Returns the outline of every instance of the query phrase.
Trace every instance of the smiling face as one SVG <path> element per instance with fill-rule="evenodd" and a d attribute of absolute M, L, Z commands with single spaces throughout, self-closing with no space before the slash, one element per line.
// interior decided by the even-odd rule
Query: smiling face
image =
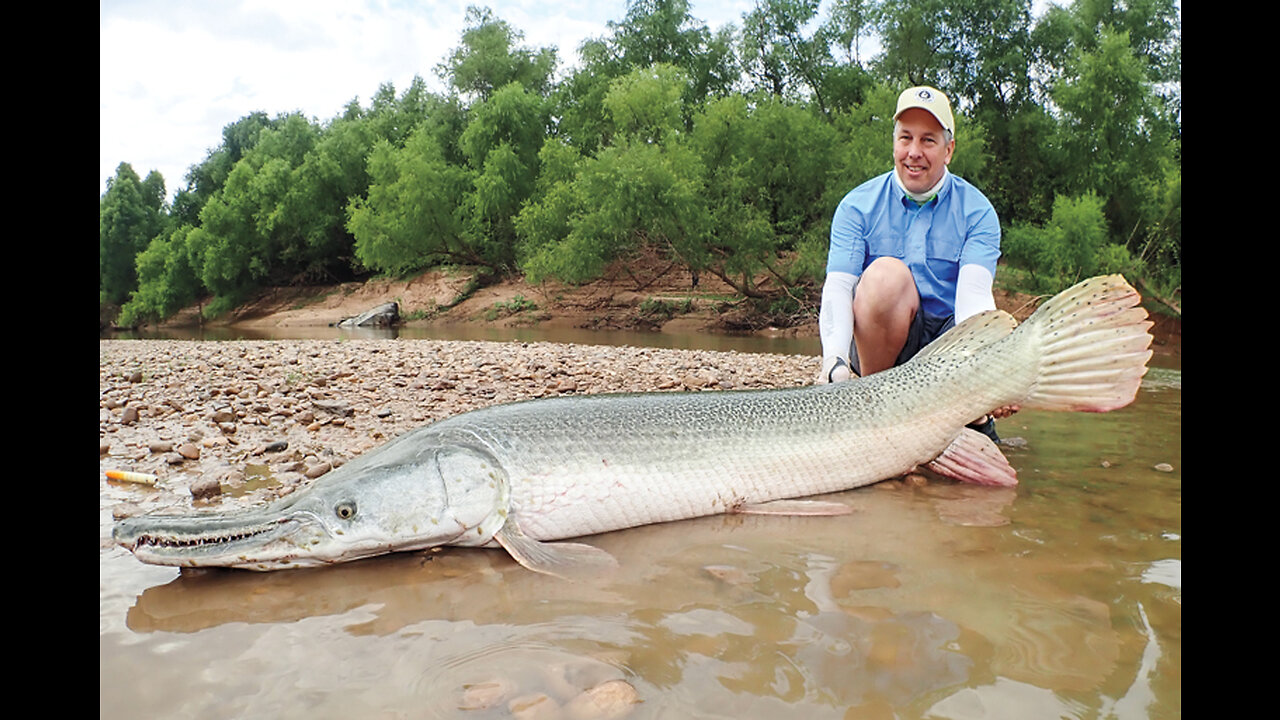
<path fill-rule="evenodd" d="M 948 141 L 944 130 L 936 118 L 926 110 L 912 107 L 899 115 L 895 125 L 894 138 L 894 155 L 896 172 L 907 190 L 914 193 L 924 193 L 938 183 L 944 175 L 946 165 L 950 162 L 954 148 L 954 139 Z"/>

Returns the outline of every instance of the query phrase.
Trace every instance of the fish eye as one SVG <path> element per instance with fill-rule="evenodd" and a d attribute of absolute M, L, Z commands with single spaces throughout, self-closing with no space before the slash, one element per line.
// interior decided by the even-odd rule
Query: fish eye
<path fill-rule="evenodd" d="M 354 501 L 343 501 L 336 505 L 334 509 L 336 515 L 341 519 L 348 520 L 355 516 L 356 512 L 356 505 Z"/>

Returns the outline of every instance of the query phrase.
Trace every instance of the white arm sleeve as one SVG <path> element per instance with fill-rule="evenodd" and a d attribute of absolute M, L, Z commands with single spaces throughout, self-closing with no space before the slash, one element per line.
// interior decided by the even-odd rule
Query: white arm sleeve
<path fill-rule="evenodd" d="M 834 271 L 827 274 L 823 289 L 819 323 L 819 328 L 824 360 L 839 357 L 848 361 L 853 341 L 853 314 L 852 301 L 859 277 L 849 273 Z"/>
<path fill-rule="evenodd" d="M 985 268 L 976 264 L 966 264 L 960 267 L 958 274 L 954 316 L 956 324 L 978 313 L 996 308 L 992 291 L 993 275 Z M 826 311 L 826 294 L 824 286 L 824 299 L 822 312 Z M 826 338 L 825 331 L 821 331 L 823 335 L 824 355 L 826 347 Z M 820 312 L 820 329 L 822 325 Z"/>

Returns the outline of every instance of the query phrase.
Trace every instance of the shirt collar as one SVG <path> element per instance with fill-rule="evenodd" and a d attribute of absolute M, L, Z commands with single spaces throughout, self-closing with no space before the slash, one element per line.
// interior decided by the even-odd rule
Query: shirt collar
<path fill-rule="evenodd" d="M 890 170 L 895 185 L 900 192 L 903 202 L 910 200 L 919 206 L 925 205 L 934 198 L 942 196 L 950 189 L 951 185 L 948 181 L 951 176 L 949 170 L 945 166 L 943 176 L 935 186 L 921 196 L 913 196 L 903 185 L 895 167 Z M 924 198 L 922 200 L 916 197 Z"/>

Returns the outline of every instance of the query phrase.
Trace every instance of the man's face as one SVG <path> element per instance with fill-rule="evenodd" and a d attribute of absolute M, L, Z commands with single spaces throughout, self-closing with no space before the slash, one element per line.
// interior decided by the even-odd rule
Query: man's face
<path fill-rule="evenodd" d="M 932 114 L 920 108 L 911 108 L 902 113 L 895 124 L 894 141 L 895 168 L 904 186 L 913 193 L 924 193 L 938 183 L 943 176 L 946 166 L 950 161 L 954 148 L 954 139 L 947 143 L 944 129 Z"/>

